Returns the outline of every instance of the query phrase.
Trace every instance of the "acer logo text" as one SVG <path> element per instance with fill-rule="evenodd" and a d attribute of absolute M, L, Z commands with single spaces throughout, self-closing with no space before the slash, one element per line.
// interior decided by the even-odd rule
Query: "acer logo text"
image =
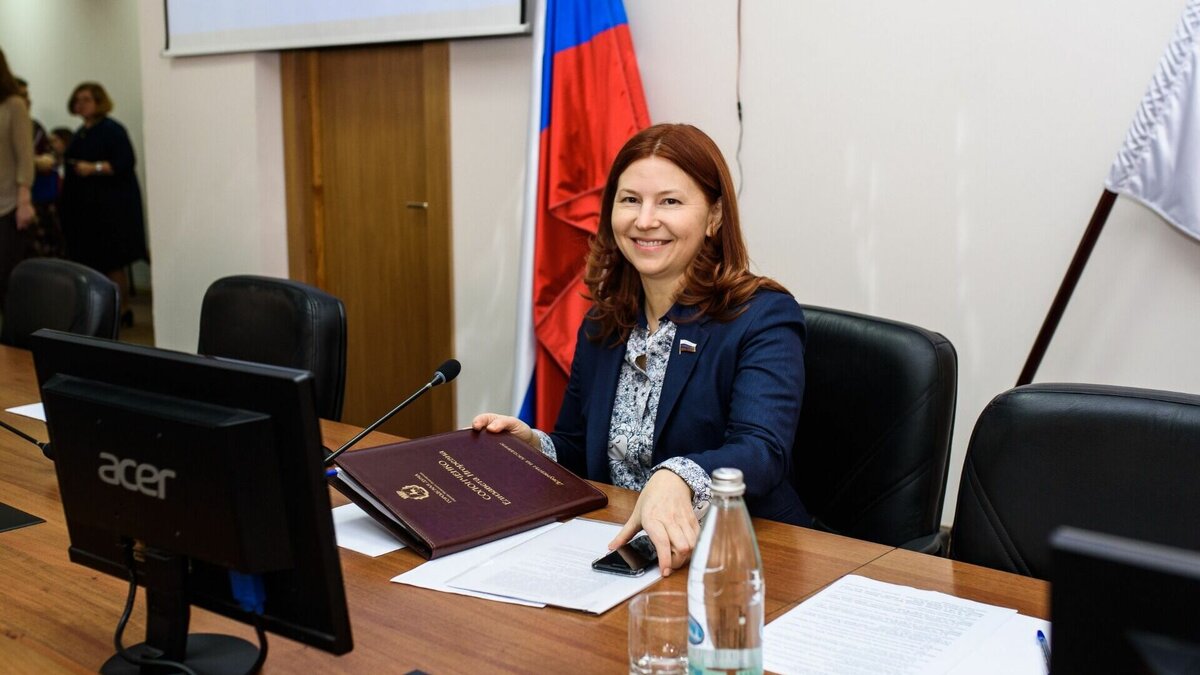
<path fill-rule="evenodd" d="M 102 462 L 98 474 L 103 482 L 160 499 L 166 499 L 166 479 L 176 477 L 174 470 L 161 470 L 148 463 L 139 463 L 131 459 L 121 459 L 110 453 L 103 452 L 98 455 Z"/>

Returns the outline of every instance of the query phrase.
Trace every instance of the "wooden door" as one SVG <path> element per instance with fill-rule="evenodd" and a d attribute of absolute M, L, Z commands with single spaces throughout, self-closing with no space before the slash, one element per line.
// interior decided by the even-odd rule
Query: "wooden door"
<path fill-rule="evenodd" d="M 344 301 L 348 319 L 348 354 L 344 422 L 366 425 L 396 405 L 430 378 L 438 365 L 453 356 L 451 239 L 449 230 L 448 47 L 445 41 L 284 52 L 281 58 L 288 213 L 290 270 L 292 277 L 327 290 Z M 455 424 L 453 384 L 436 388 L 381 429 L 410 437 L 451 430 Z"/>

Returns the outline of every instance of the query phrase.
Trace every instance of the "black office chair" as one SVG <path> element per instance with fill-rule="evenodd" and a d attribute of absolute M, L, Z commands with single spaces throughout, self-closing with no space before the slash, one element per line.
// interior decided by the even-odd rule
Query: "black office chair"
<path fill-rule="evenodd" d="M 318 415 L 326 419 L 341 420 L 346 368 L 346 318 L 343 303 L 337 298 L 316 288 L 291 280 L 258 276 L 240 275 L 218 279 L 207 290 L 202 304 L 198 353 L 309 370 L 314 374 L 317 396 Z"/>
<path fill-rule="evenodd" d="M 117 286 L 103 274 L 87 266 L 66 260 L 47 258 L 35 258 L 21 261 L 11 273 L 4 311 L 3 327 L 0 331 L 0 343 L 26 349 L 30 348 L 30 335 L 37 330 L 47 328 L 96 337 L 115 339 L 118 331 L 119 293 Z"/>
<path fill-rule="evenodd" d="M 939 533 L 956 403 L 957 359 L 953 345 L 942 335 L 908 324 L 832 309 L 804 306 L 808 333 L 805 354 L 806 384 L 793 456 L 792 481 L 819 529 L 886 544 L 937 553 L 945 542 Z"/>
<path fill-rule="evenodd" d="M 954 559 L 1044 579 L 1050 579 L 1050 532 L 1064 525 L 1200 551 L 1200 492 L 1195 485 L 1200 473 L 1200 396 L 1124 387 L 1080 384 L 1035 384 L 1012 389 L 997 396 L 982 412 L 972 434 L 961 481 L 950 550 Z"/>

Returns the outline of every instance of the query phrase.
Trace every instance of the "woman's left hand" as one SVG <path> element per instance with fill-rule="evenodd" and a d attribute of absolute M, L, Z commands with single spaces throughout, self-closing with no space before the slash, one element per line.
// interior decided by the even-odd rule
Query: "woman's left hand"
<path fill-rule="evenodd" d="M 692 507 L 692 490 L 676 473 L 665 469 L 656 471 L 641 491 L 631 516 L 619 533 L 609 544 L 609 549 L 613 550 L 626 543 L 640 530 L 644 529 L 656 548 L 660 569 L 664 577 L 669 576 L 672 570 L 681 568 L 687 563 L 698 539 L 700 527 Z"/>

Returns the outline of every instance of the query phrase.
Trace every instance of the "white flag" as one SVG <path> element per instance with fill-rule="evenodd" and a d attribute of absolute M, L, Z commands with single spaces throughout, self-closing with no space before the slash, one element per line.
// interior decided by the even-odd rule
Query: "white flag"
<path fill-rule="evenodd" d="M 1189 0 L 1173 38 L 1161 60 L 1153 79 L 1138 109 L 1125 141 L 1110 170 L 1105 184 L 1109 190 L 1132 198 L 1152 209 L 1187 235 L 1200 240 L 1200 103 L 1196 86 L 1198 35 L 1200 31 L 1200 0 Z"/>

